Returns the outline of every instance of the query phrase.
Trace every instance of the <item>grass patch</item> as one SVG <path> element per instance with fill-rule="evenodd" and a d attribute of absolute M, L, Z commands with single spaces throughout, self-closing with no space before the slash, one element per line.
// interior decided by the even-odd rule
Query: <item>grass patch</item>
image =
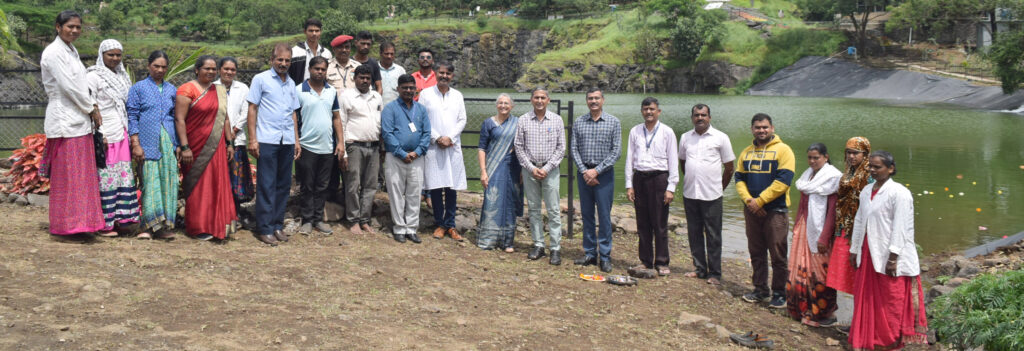
<path fill-rule="evenodd" d="M 750 28 L 745 24 L 741 22 L 730 21 L 722 23 L 722 30 L 725 32 L 722 39 L 716 46 L 720 46 L 715 50 L 704 53 L 697 61 L 711 60 L 728 62 L 734 64 L 749 67 L 756 67 L 762 63 L 767 51 L 766 40 L 761 37 L 761 32 Z"/>
<path fill-rule="evenodd" d="M 791 28 L 789 29 L 778 29 L 774 31 L 772 36 L 765 43 L 764 53 L 761 60 L 750 79 L 738 83 L 736 87 L 730 89 L 726 89 L 725 93 L 741 94 L 754 84 L 767 78 L 779 70 L 793 64 L 800 59 L 807 56 L 829 56 L 835 52 L 840 45 L 846 38 L 840 33 L 836 32 L 803 28 Z"/>

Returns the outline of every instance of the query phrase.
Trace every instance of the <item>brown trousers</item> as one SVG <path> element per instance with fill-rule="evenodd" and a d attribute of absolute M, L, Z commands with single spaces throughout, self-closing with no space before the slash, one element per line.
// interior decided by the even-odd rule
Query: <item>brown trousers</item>
<path fill-rule="evenodd" d="M 669 265 L 669 254 L 667 228 L 668 205 L 664 204 L 665 194 L 667 186 L 668 172 L 664 171 L 658 172 L 642 172 L 636 171 L 633 176 L 633 186 L 635 198 L 635 205 L 638 234 L 638 252 L 640 261 L 646 268 L 652 268 Z"/>
<path fill-rule="evenodd" d="M 757 293 L 767 294 L 771 292 L 778 294 L 785 294 L 785 287 L 788 277 L 788 244 L 787 240 L 788 230 L 788 213 L 768 210 L 766 215 L 762 217 L 755 214 L 744 208 L 744 213 L 746 228 L 746 234 L 753 273 L 751 279 Z M 771 260 L 772 279 L 770 292 L 768 285 L 768 263 L 769 255 Z"/>

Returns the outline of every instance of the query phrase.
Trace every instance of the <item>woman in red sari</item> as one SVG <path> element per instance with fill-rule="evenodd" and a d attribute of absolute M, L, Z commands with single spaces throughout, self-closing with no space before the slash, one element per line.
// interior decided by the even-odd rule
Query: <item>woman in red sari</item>
<path fill-rule="evenodd" d="M 200 240 L 225 239 L 227 235 L 235 231 L 236 214 L 229 175 L 228 160 L 233 153 L 232 142 L 234 137 L 226 111 L 227 99 L 223 86 L 213 84 L 217 74 L 217 63 L 213 56 L 203 55 L 196 62 L 195 69 L 196 79 L 186 83 L 178 88 L 175 109 L 175 124 L 181 147 L 182 195 L 186 198 L 185 215 L 186 234 Z"/>
<path fill-rule="evenodd" d="M 874 183 L 861 191 L 859 208 L 854 221 L 850 253 L 850 263 L 856 267 L 854 290 L 855 301 L 849 341 L 854 350 L 890 350 L 902 348 L 905 343 L 923 343 L 927 341 L 927 322 L 920 276 L 920 267 L 914 237 L 914 218 L 913 197 L 909 190 L 898 182 L 890 179 L 896 172 L 895 161 L 889 152 L 877 151 L 870 154 L 866 161 Z"/>

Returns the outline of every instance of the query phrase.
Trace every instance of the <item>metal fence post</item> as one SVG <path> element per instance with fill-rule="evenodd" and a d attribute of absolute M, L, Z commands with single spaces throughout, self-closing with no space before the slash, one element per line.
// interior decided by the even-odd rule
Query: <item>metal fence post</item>
<path fill-rule="evenodd" d="M 568 175 L 567 182 L 568 187 L 567 192 L 567 235 L 570 240 L 574 237 L 574 230 L 573 226 L 574 222 L 574 182 L 575 178 L 574 169 L 574 161 L 570 146 L 572 142 L 572 138 L 573 134 L 572 129 L 574 122 L 574 102 L 570 99 L 567 104 L 568 120 L 568 124 L 566 128 L 568 130 L 567 145 L 569 160 L 567 167 L 567 171 Z M 561 106 L 559 108 L 561 111 Z"/>

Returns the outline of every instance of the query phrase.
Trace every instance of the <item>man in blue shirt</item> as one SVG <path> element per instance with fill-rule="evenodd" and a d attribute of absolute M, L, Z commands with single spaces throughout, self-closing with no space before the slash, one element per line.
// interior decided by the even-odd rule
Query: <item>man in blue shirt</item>
<path fill-rule="evenodd" d="M 283 220 L 291 183 L 292 162 L 300 156 L 302 147 L 296 142 L 298 138 L 297 121 L 295 112 L 300 106 L 297 96 L 294 81 L 287 75 L 291 62 L 291 50 L 286 44 L 280 43 L 273 48 L 270 63 L 272 68 L 253 77 L 249 93 L 246 99 L 249 103 L 247 128 L 249 139 L 247 149 L 258 161 L 256 206 L 254 215 L 257 219 L 256 236 L 261 242 L 273 246 L 289 239 L 283 232 Z"/>
<path fill-rule="evenodd" d="M 296 87 L 298 97 L 301 107 L 298 113 L 301 124 L 299 143 L 302 149 L 301 155 L 296 162 L 296 172 L 301 191 L 300 201 L 300 216 L 303 221 L 298 233 L 309 235 L 314 228 L 325 234 L 332 234 L 330 226 L 323 222 L 323 213 L 331 172 L 336 166 L 335 160 L 341 161 L 345 151 L 345 143 L 335 143 L 334 135 L 344 135 L 339 112 L 339 105 L 336 90 L 326 82 L 327 59 L 318 56 L 311 58 L 309 66 L 309 79 Z"/>
<path fill-rule="evenodd" d="M 422 157 L 426 152 L 430 142 L 431 127 L 425 108 L 413 99 L 416 93 L 416 82 L 412 76 L 406 74 L 398 78 L 399 99 L 391 102 L 384 107 L 381 117 L 382 138 L 386 152 L 385 166 L 387 177 L 386 181 L 393 223 L 393 238 L 400 243 L 404 243 L 407 238 L 417 244 L 421 242 L 416 232 L 419 224 L 420 194 L 423 186 L 424 162 Z"/>

